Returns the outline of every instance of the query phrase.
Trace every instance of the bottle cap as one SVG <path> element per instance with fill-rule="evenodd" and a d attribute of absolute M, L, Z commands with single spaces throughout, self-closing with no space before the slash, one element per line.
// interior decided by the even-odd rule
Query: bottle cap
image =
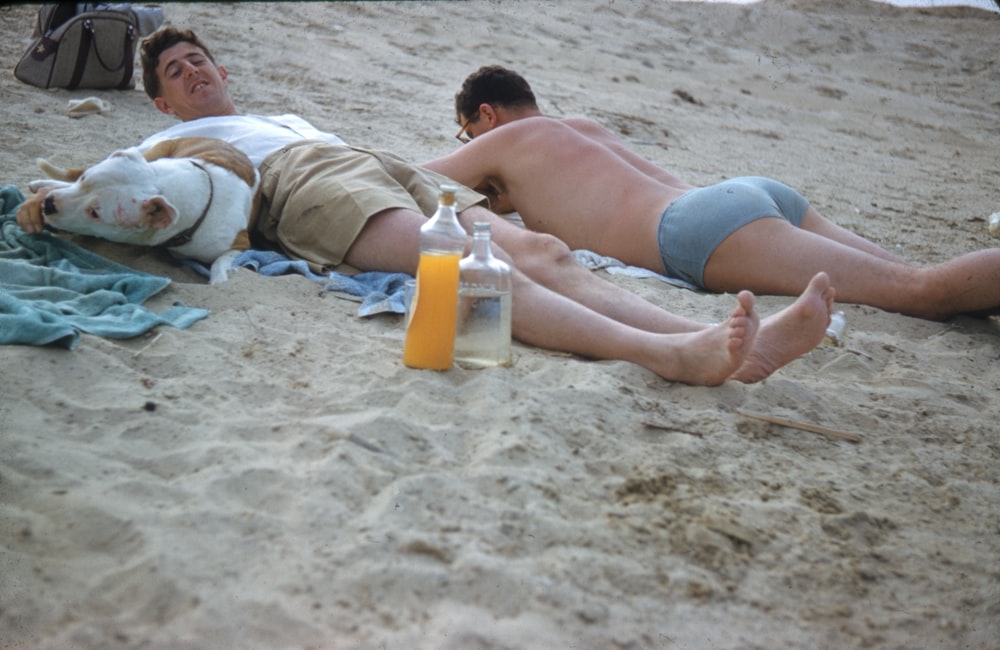
<path fill-rule="evenodd" d="M 455 204 L 455 196 L 459 189 L 459 187 L 454 185 L 440 185 L 440 203 L 451 206 Z"/>

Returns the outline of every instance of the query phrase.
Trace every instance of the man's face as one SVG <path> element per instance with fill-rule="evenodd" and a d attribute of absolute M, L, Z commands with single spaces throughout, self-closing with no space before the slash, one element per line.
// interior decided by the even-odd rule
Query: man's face
<path fill-rule="evenodd" d="M 187 42 L 181 42 L 161 52 L 156 72 L 162 88 L 161 95 L 153 101 L 158 109 L 165 113 L 177 116 L 183 121 L 205 117 L 231 114 L 235 111 L 227 89 L 227 74 L 224 67 L 215 65 L 199 47 Z"/>
<path fill-rule="evenodd" d="M 464 127 L 458 136 L 461 141 L 465 141 L 470 140 L 490 130 L 491 126 L 488 119 L 483 119 L 482 114 L 476 114 L 472 119 L 463 117 L 460 121 L 460 126 Z"/>
<path fill-rule="evenodd" d="M 519 114 L 500 106 L 496 106 L 486 103 L 481 103 L 476 114 L 469 116 L 458 114 L 461 131 L 457 136 L 459 140 L 465 142 L 518 118 Z"/>

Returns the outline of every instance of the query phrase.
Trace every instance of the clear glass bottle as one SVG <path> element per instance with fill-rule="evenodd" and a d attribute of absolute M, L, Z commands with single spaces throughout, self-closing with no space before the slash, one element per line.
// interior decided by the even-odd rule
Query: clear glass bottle
<path fill-rule="evenodd" d="M 838 311 L 831 315 L 831 319 L 825 334 L 827 339 L 832 343 L 839 346 L 843 343 L 846 326 L 846 319 L 844 311 Z"/>
<path fill-rule="evenodd" d="M 511 266 L 492 255 L 490 224 L 477 221 L 474 225 L 473 243 L 471 253 L 460 261 L 459 295 L 454 358 L 457 364 L 466 368 L 479 368 L 511 364 L 511 325 L 512 291 Z"/>
<path fill-rule="evenodd" d="M 416 289 L 412 299 L 411 314 L 407 326 L 403 360 L 408 367 L 441 370 L 451 368 L 454 348 L 459 278 L 459 263 L 467 241 L 467 234 L 458 222 L 455 207 L 457 187 L 442 184 L 438 209 L 429 221 L 421 227 L 419 236 L 420 256 L 416 279 Z"/>

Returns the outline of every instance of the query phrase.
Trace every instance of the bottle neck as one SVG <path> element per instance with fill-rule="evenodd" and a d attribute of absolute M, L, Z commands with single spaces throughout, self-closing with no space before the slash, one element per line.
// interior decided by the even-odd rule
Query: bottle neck
<path fill-rule="evenodd" d="M 450 255 L 462 253 L 466 246 L 467 240 L 467 234 L 459 222 L 454 205 L 449 205 L 442 199 L 435 213 L 420 229 L 420 246 L 421 254 Z"/>
<path fill-rule="evenodd" d="M 448 222 L 449 221 L 457 223 L 456 200 L 456 195 L 451 189 L 441 188 L 443 190 L 439 196 L 438 208 L 433 216 L 435 220 Z"/>
<path fill-rule="evenodd" d="M 485 232 L 476 231 L 473 236 L 472 251 L 475 256 L 484 259 L 492 258 L 491 245 L 491 240 L 489 231 Z"/>
<path fill-rule="evenodd" d="M 438 207 L 437 212 L 433 215 L 440 219 L 446 219 L 452 221 L 458 221 L 458 214 L 455 210 L 455 204 L 442 203 L 438 203 Z"/>

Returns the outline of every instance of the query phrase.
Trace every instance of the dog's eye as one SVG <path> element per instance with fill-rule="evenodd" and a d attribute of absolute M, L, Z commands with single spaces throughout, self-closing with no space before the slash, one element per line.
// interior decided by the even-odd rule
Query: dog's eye
<path fill-rule="evenodd" d="M 91 220 L 98 221 L 100 220 L 100 215 L 97 209 L 93 208 L 89 208 L 87 211 L 87 215 Z"/>

